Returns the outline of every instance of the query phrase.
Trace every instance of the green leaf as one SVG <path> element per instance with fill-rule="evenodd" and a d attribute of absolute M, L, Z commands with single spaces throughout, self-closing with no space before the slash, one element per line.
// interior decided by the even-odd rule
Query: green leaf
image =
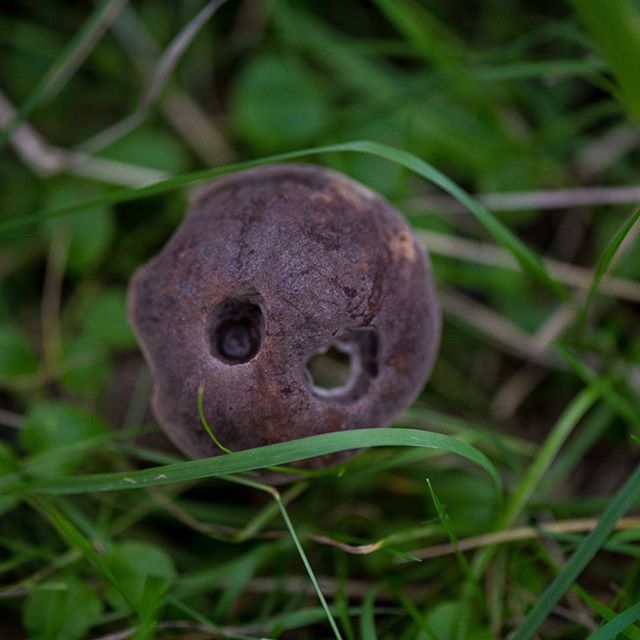
<path fill-rule="evenodd" d="M 121 490 L 163 485 L 186 481 L 234 474 L 297 461 L 347 450 L 385 446 L 421 447 L 455 454 L 465 458 L 484 469 L 492 478 L 497 489 L 501 489 L 501 482 L 495 468 L 483 453 L 464 442 L 442 434 L 413 429 L 393 428 L 374 428 L 334 432 L 232 453 L 227 455 L 178 463 L 136 471 L 31 481 L 26 488 L 39 493 L 58 494 L 71 494 L 88 492 Z"/>
<path fill-rule="evenodd" d="M 97 620 L 101 614 L 102 610 L 101 602 L 95 591 L 77 579 L 70 577 L 61 582 L 50 582 L 39 585 L 28 597 L 23 607 L 23 622 L 35 640 L 75 640 L 85 637 L 86 633 Z"/>
<path fill-rule="evenodd" d="M 161 603 L 176 574 L 172 559 L 159 547 L 150 543 L 135 541 L 126 541 L 115 545 L 108 549 L 104 556 L 105 563 L 111 570 L 121 589 L 136 606 L 143 616 L 145 611 L 152 614 Z M 121 607 L 125 605 L 123 598 L 115 589 L 110 589 L 107 595 L 114 606 Z"/>
<path fill-rule="evenodd" d="M 83 312 L 84 333 L 99 343 L 115 349 L 128 349 L 136 346 L 136 340 L 127 322 L 126 315 L 126 295 L 123 289 L 111 289 L 92 297 Z"/>
<path fill-rule="evenodd" d="M 21 329 L 10 325 L 4 325 L 0 327 L 0 379 L 9 379 L 35 373 L 38 366 L 38 362 L 27 337 Z"/>
<path fill-rule="evenodd" d="M 63 373 L 60 377 L 60 381 L 65 388 L 82 397 L 97 397 L 104 388 L 110 375 L 111 364 L 107 347 L 93 337 L 86 335 L 73 336 L 71 342 L 64 342 L 62 352 L 64 363 Z"/>
<path fill-rule="evenodd" d="M 185 151 L 185 147 L 178 142 L 175 138 L 165 131 L 147 126 L 139 129 L 116 141 L 100 153 L 101 156 L 131 164 L 157 169 L 173 175 L 185 170 L 188 164 L 188 158 Z"/>
<path fill-rule="evenodd" d="M 84 452 L 73 447 L 109 433 L 109 428 L 101 419 L 87 411 L 71 404 L 60 402 L 50 402 L 36 405 L 27 413 L 20 434 L 22 443 L 31 455 L 48 454 L 41 468 L 34 467 L 29 468 L 34 475 L 63 474 L 71 471 L 83 460 Z"/>
<path fill-rule="evenodd" d="M 66 265 L 68 272 L 77 276 L 98 265 L 105 257 L 115 231 L 115 223 L 113 213 L 110 207 L 104 204 L 85 207 L 78 207 L 66 220 L 51 221 L 46 224 L 44 230 L 48 237 L 58 234 L 69 243 Z M 55 188 L 49 193 L 48 206 L 54 208 L 73 205 L 83 200 L 99 196 L 100 190 L 90 184 L 74 180 L 65 180 L 56 184 Z"/>
<path fill-rule="evenodd" d="M 230 108 L 231 123 L 238 136 L 259 152 L 268 153 L 288 149 L 306 144 L 315 139 L 330 123 L 330 110 L 323 93 L 306 70 L 293 60 L 273 55 L 264 55 L 254 59 L 240 72 L 233 90 Z"/>
<path fill-rule="evenodd" d="M 455 631 L 461 616 L 461 610 L 464 605 L 457 601 L 444 601 L 433 607 L 426 616 L 425 622 L 427 626 L 439 640 L 449 640 L 455 637 Z M 491 632 L 485 627 L 475 626 L 467 635 L 468 640 L 491 640 L 492 636 Z"/>

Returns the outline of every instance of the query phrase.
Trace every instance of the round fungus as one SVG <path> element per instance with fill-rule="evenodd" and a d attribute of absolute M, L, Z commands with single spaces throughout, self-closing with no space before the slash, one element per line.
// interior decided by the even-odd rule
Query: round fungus
<path fill-rule="evenodd" d="M 338 173 L 314 165 L 267 165 L 218 179 L 198 191 L 182 224 L 159 254 L 136 272 L 129 289 L 129 318 L 154 377 L 153 409 L 158 421 L 176 445 L 190 457 L 203 457 L 220 453 L 198 419 L 197 389 L 204 388 L 203 404 L 206 417 L 221 443 L 233 451 L 331 431 L 388 425 L 416 398 L 431 370 L 439 342 L 440 314 L 427 256 L 398 212 L 372 191 Z"/>

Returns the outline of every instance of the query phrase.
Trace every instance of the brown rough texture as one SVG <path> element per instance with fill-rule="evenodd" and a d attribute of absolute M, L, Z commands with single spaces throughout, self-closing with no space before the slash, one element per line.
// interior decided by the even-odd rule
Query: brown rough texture
<path fill-rule="evenodd" d="M 129 319 L 153 374 L 155 385 L 152 406 L 157 419 L 174 443 L 190 457 L 205 457 L 220 453 L 198 420 L 197 401 L 198 386 L 204 385 L 204 408 L 209 423 L 224 446 L 237 450 L 338 430 L 389 425 L 416 398 L 432 368 L 440 335 L 440 314 L 427 256 L 398 212 L 372 191 L 340 174 L 314 165 L 272 165 L 225 176 L 202 188 L 191 204 L 186 218 L 158 256 L 137 271 L 129 287 Z M 328 394 L 314 388 L 306 366 L 311 357 L 336 342 L 359 363 L 348 386 Z"/>

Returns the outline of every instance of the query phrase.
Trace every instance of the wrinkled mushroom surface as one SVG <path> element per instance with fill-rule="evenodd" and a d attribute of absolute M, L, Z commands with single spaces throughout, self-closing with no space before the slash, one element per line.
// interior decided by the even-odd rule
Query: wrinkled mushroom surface
<path fill-rule="evenodd" d="M 220 178 L 198 191 L 182 224 L 159 254 L 136 272 L 129 289 L 129 319 L 154 376 L 153 410 L 159 422 L 176 445 L 190 457 L 203 457 L 220 453 L 199 421 L 196 392 L 203 383 L 205 415 L 217 436 L 228 449 L 237 450 L 338 430 L 388 425 L 416 398 L 431 370 L 439 340 L 440 316 L 428 259 L 399 213 L 374 192 L 338 173 L 312 165 L 270 165 Z M 314 375 L 323 357 L 342 371 L 339 382 L 330 384 Z"/>

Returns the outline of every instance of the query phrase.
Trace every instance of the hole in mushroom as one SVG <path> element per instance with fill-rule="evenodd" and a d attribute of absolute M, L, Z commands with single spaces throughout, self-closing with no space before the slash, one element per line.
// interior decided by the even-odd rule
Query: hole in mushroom
<path fill-rule="evenodd" d="M 214 357 L 227 364 L 234 365 L 246 363 L 255 357 L 261 348 L 264 337 L 264 317 L 261 307 L 257 303 L 256 296 L 243 296 L 226 298 L 215 307 L 209 316 L 208 331 L 211 352 Z"/>
<path fill-rule="evenodd" d="M 342 345 L 335 345 L 330 347 L 325 351 L 316 354 L 307 362 L 307 368 L 311 377 L 314 392 L 318 395 L 329 395 L 342 392 L 348 387 L 349 383 L 355 372 L 355 360 L 352 353 L 348 352 Z"/>
<path fill-rule="evenodd" d="M 378 373 L 378 332 L 372 328 L 362 328 L 347 331 L 311 356 L 306 365 L 306 380 L 313 394 L 322 399 L 350 402 L 356 400 L 365 393 L 371 381 Z"/>

